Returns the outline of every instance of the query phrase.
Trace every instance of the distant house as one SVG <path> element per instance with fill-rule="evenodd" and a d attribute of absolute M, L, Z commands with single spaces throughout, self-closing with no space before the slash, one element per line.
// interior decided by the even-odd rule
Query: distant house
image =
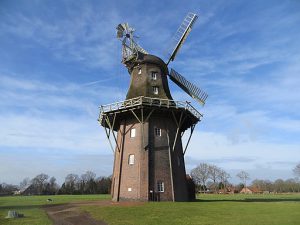
<path fill-rule="evenodd" d="M 19 190 L 17 190 L 13 192 L 13 195 L 20 195 L 21 193 L 21 191 Z"/>
<path fill-rule="evenodd" d="M 240 192 L 240 193 L 247 194 L 257 194 L 260 193 L 258 194 L 262 193 L 262 191 L 255 187 L 245 187 L 247 188 L 244 187 Z"/>
<path fill-rule="evenodd" d="M 230 185 L 231 186 L 228 186 L 225 188 L 219 190 L 219 194 L 231 194 L 238 193 L 238 191 L 234 186 Z"/>
<path fill-rule="evenodd" d="M 37 194 L 37 191 L 36 186 L 35 188 L 33 184 L 29 184 L 25 186 L 15 193 L 17 195 L 33 195 Z"/>

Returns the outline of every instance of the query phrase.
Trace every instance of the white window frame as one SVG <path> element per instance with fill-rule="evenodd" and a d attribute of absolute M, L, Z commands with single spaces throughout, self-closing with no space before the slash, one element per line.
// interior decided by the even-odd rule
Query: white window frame
<path fill-rule="evenodd" d="M 161 133 L 161 128 L 159 128 L 155 127 L 154 130 L 155 136 L 159 136 L 160 138 L 162 131 Z"/>
<path fill-rule="evenodd" d="M 158 86 L 154 86 L 152 87 L 153 93 L 153 94 L 158 95 L 159 91 L 159 90 Z"/>
<path fill-rule="evenodd" d="M 153 80 L 157 80 L 157 77 L 158 73 L 156 72 L 151 72 L 151 79 Z"/>
<path fill-rule="evenodd" d="M 130 165 L 134 165 L 135 161 L 135 155 L 133 154 L 129 154 L 128 159 L 128 164 Z"/>
<path fill-rule="evenodd" d="M 136 128 L 132 128 L 130 131 L 130 137 L 132 138 L 136 137 Z"/>
<path fill-rule="evenodd" d="M 157 192 L 160 192 L 161 193 L 165 191 L 164 188 L 164 182 L 160 181 L 157 181 Z"/>

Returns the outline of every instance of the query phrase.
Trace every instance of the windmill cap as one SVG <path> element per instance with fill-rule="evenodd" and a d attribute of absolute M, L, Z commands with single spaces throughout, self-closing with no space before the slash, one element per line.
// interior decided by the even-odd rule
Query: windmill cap
<path fill-rule="evenodd" d="M 144 64 L 146 63 L 158 65 L 161 69 L 163 73 L 163 74 L 167 75 L 168 73 L 168 68 L 164 61 L 160 58 L 154 55 L 148 54 L 144 54 L 139 52 L 139 54 L 138 58 L 135 63 L 135 66 L 139 64 Z"/>

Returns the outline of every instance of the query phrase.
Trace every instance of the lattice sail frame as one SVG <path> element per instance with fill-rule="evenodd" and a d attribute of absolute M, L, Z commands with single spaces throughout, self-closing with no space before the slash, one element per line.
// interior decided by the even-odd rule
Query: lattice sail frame
<path fill-rule="evenodd" d="M 183 90 L 189 95 L 193 98 L 197 100 L 200 104 L 204 105 L 206 100 L 208 96 L 206 93 L 192 83 L 190 82 L 185 78 L 173 69 L 171 69 L 171 71 L 169 75 L 170 79 L 175 83 Z"/>
<path fill-rule="evenodd" d="M 185 41 L 190 32 L 191 32 L 193 24 L 194 24 L 198 17 L 195 13 L 193 13 L 189 12 L 183 21 L 175 34 L 172 39 L 170 43 L 170 47 L 168 49 L 167 57 L 169 58 L 166 64 L 168 65 L 171 62 L 169 61 L 174 61 L 175 58 L 178 51 Z"/>

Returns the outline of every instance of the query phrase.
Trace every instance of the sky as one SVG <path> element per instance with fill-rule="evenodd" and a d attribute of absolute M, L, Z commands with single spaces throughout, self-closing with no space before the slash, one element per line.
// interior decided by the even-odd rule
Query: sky
<path fill-rule="evenodd" d="M 185 157 L 186 168 L 188 172 L 202 162 L 214 164 L 224 169 L 231 174 L 231 182 L 235 183 L 239 182 L 235 174 L 242 170 L 248 171 L 251 179 L 286 179 L 294 177 L 292 170 L 300 160 L 300 28 L 300 2 L 296 0 L 284 1 L 277 0 L 255 1 L 211 1 L 207 0 L 191 1 L 113 1 L 78 1 L 0 0 L 0 182 L 18 184 L 25 177 L 32 178 L 42 172 L 56 177 L 60 184 L 68 173 L 82 174 L 89 170 L 93 171 L 99 176 L 112 175 L 113 155 L 103 129 L 97 122 L 100 105 L 124 100 L 130 80 L 127 70 L 121 63 L 121 43 L 116 37 L 116 26 L 120 23 L 127 22 L 136 29 L 137 41 L 145 50 L 162 58 L 167 46 L 188 11 L 196 13 L 199 17 L 184 45 L 170 66 L 209 94 L 204 108 L 169 81 L 172 96 L 176 100 L 189 101 L 204 115 L 202 120 L 197 126 Z"/>

